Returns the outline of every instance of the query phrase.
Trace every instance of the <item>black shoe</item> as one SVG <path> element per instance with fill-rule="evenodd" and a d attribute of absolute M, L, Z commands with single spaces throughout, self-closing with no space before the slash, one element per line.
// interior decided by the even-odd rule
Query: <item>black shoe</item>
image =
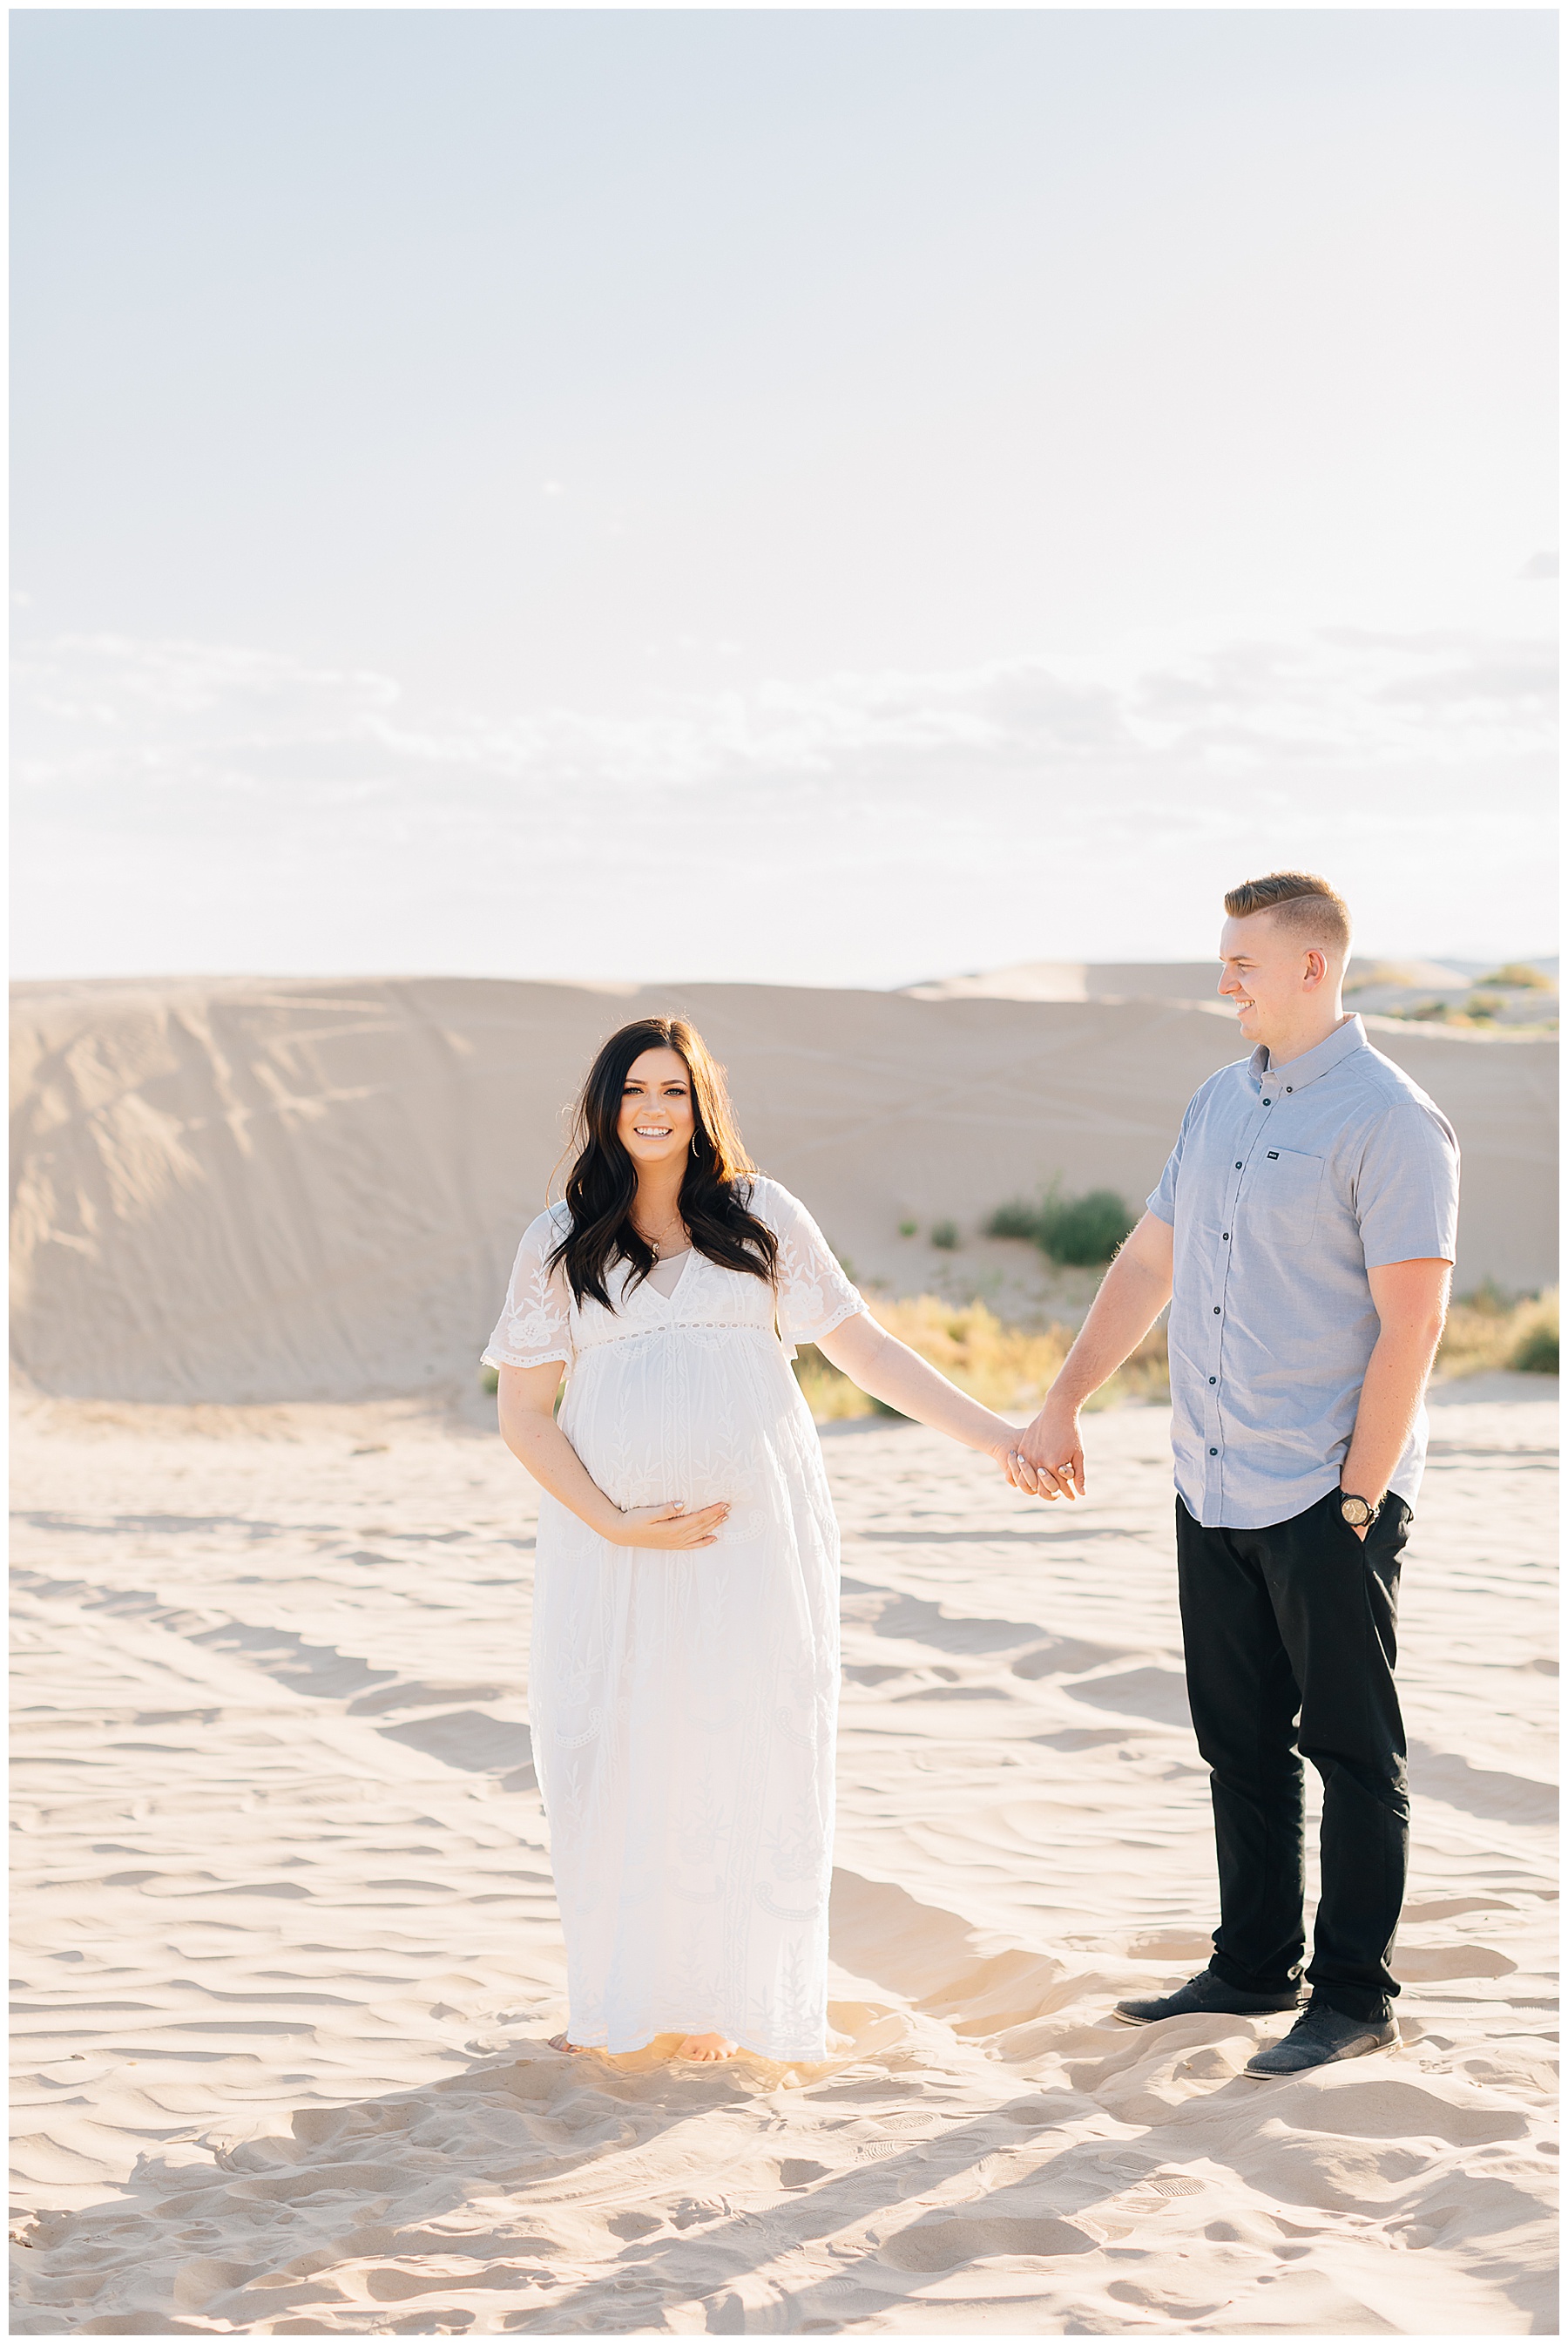
<path fill-rule="evenodd" d="M 1375 2051 L 1398 2047 L 1401 2038 L 1395 2019 L 1361 2020 L 1316 2001 L 1310 2004 L 1283 2039 L 1253 2056 L 1243 2072 L 1253 2078 L 1292 2076 Z"/>
<path fill-rule="evenodd" d="M 1114 2006 L 1113 2016 L 1127 2024 L 1144 2025 L 1175 2017 L 1210 2013 L 1247 2016 L 1266 2016 L 1300 2008 L 1301 1990 L 1293 1985 L 1275 1995 L 1259 1995 L 1231 1987 L 1212 1970 L 1204 1970 L 1171 1994 L 1161 1997 L 1123 1999 Z"/>

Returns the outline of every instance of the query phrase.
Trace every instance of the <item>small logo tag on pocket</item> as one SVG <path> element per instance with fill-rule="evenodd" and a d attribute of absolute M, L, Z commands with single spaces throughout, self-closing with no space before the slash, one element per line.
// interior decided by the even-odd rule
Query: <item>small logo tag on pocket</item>
<path fill-rule="evenodd" d="M 1268 1160 L 1278 1160 L 1279 1151 L 1267 1151 Z"/>

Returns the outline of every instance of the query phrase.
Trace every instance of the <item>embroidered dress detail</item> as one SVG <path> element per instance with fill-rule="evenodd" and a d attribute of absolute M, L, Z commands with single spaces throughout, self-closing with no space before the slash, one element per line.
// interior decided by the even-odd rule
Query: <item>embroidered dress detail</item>
<path fill-rule="evenodd" d="M 619 1265 L 608 1282 L 615 1309 L 577 1305 L 563 1274 L 545 1265 L 569 1224 L 564 1205 L 538 1217 L 524 1234 L 487 1363 L 528 1367 L 560 1361 L 568 1378 L 558 1422 L 594 1480 L 623 1510 L 681 1499 L 690 1510 L 724 1499 L 732 1509 L 715 1545 L 681 1553 L 616 1547 L 546 1494 L 540 1503 L 529 1691 L 530 1722 L 566 1938 L 572 2041 L 629 2052 L 664 2033 L 718 2030 L 769 2057 L 819 2058 L 825 2049 L 827 1933 L 838 1682 L 839 1543 L 817 1432 L 787 1360 L 794 1343 L 817 1340 L 865 1307 L 802 1205 L 776 1182 L 754 1177 L 749 1207 L 779 1238 L 778 1288 L 692 1252 L 668 1297 Z"/>

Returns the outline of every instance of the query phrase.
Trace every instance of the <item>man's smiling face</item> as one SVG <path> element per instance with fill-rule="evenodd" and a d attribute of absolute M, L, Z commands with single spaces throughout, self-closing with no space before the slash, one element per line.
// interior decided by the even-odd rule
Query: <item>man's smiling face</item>
<path fill-rule="evenodd" d="M 1273 1045 L 1292 1037 L 1309 1004 L 1322 1001 L 1324 985 L 1332 986 L 1336 973 L 1322 945 L 1304 939 L 1300 927 L 1282 920 L 1276 912 L 1265 909 L 1243 918 L 1228 917 L 1221 931 L 1220 994 L 1236 1006 L 1239 1031 L 1245 1041 Z"/>

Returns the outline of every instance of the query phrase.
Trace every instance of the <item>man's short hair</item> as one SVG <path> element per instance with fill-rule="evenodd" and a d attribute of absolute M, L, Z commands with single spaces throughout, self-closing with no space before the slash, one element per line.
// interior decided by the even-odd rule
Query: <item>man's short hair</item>
<path fill-rule="evenodd" d="M 1243 919 L 1269 910 L 1280 914 L 1280 924 L 1298 933 L 1302 942 L 1316 944 L 1341 960 L 1348 957 L 1352 935 L 1348 908 L 1337 891 L 1321 875 L 1293 872 L 1277 872 L 1240 884 L 1225 893 L 1223 903 L 1228 915 Z"/>

